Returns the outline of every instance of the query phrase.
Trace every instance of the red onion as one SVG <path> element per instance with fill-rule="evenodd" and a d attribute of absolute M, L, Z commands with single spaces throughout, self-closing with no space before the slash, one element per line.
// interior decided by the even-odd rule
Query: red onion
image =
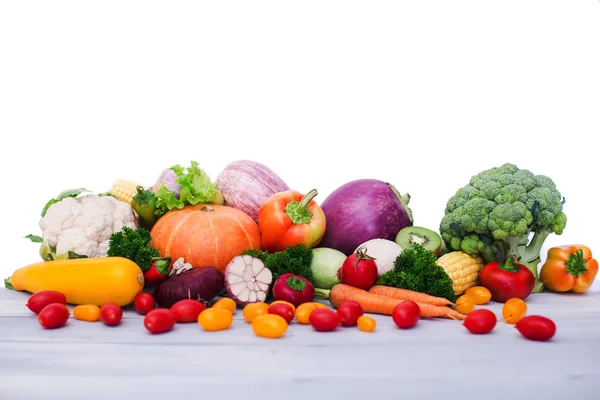
<path fill-rule="evenodd" d="M 169 308 L 177 302 L 184 299 L 190 299 L 208 302 L 218 295 L 223 290 L 224 284 L 224 276 L 220 271 L 213 267 L 199 267 L 194 269 L 185 270 L 178 274 L 169 276 L 158 285 L 154 293 L 155 298 L 160 307 Z"/>

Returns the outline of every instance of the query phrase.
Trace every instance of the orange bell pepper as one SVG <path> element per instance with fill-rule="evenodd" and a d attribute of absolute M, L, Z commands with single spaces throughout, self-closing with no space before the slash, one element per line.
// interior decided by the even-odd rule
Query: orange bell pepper
<path fill-rule="evenodd" d="M 298 192 L 293 190 L 281 191 L 267 198 L 260 208 L 258 214 L 258 225 L 261 232 L 262 249 L 271 252 L 283 251 L 287 247 L 302 244 L 309 248 L 314 247 L 319 244 L 325 232 L 326 222 L 324 212 L 313 199 L 317 194 L 317 190 L 312 190 L 304 196 Z"/>
<path fill-rule="evenodd" d="M 548 249 L 547 258 L 540 271 L 540 279 L 546 288 L 552 291 L 559 292 L 566 292 L 583 293 L 587 291 L 592 284 L 598 272 L 598 261 L 592 258 L 592 254 L 590 249 L 583 245 L 566 245 Z"/>

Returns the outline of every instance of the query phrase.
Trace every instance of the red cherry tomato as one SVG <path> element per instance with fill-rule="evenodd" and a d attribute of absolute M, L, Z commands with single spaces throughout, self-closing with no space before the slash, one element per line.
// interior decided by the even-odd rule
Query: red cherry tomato
<path fill-rule="evenodd" d="M 142 292 L 135 296 L 134 303 L 134 308 L 137 313 L 141 315 L 145 315 L 155 308 L 156 302 L 153 296 L 149 293 L 145 292 Z"/>
<path fill-rule="evenodd" d="M 336 312 L 340 317 L 342 326 L 356 326 L 358 318 L 364 314 L 363 308 L 358 302 L 352 301 L 345 301 L 338 307 Z"/>
<path fill-rule="evenodd" d="M 514 327 L 526 338 L 535 341 L 548 341 L 556 334 L 556 324 L 551 320 L 549 318 L 537 315 L 531 315 L 521 318 Z"/>
<path fill-rule="evenodd" d="M 199 314 L 206 309 L 205 305 L 199 301 L 190 299 L 184 299 L 177 302 L 170 307 L 170 309 L 174 314 L 177 321 L 181 323 L 193 322 L 197 322 Z"/>
<path fill-rule="evenodd" d="M 327 332 L 335 330 L 341 323 L 341 319 L 339 315 L 334 311 L 328 308 L 320 308 L 316 309 L 310 313 L 309 322 L 312 327 L 317 331 L 322 332 Z"/>
<path fill-rule="evenodd" d="M 163 308 L 159 308 L 153 310 L 148 313 L 144 319 L 144 325 L 149 332 L 154 333 L 164 333 L 172 330 L 176 323 L 176 317 L 174 312 L 169 309 Z"/>
<path fill-rule="evenodd" d="M 109 326 L 114 326 L 119 324 L 123 316 L 123 312 L 120 306 L 113 302 L 107 302 L 101 306 L 101 318 L 104 323 Z"/>
<path fill-rule="evenodd" d="M 403 329 L 409 329 L 415 326 L 418 322 L 421 316 L 421 312 L 419 307 L 415 301 L 409 300 L 405 300 L 399 304 L 395 307 L 392 314 L 392 318 L 397 327 Z"/>
<path fill-rule="evenodd" d="M 488 309 L 480 309 L 472 311 L 470 314 L 469 313 L 463 323 L 466 329 L 468 329 L 471 333 L 476 334 L 487 334 L 493 330 L 497 322 L 497 318 L 495 314 Z"/>
<path fill-rule="evenodd" d="M 294 309 L 290 305 L 282 303 L 278 303 L 276 304 L 271 304 L 268 309 L 268 314 L 275 314 L 280 316 L 285 319 L 287 323 L 291 322 L 295 314 Z"/>
<path fill-rule="evenodd" d="M 48 290 L 44 290 L 36 293 L 29 297 L 28 301 L 26 305 L 30 310 L 36 314 L 39 314 L 43 308 L 50 304 L 57 303 L 62 304 L 66 304 L 67 302 L 66 296 L 62 293 L 56 291 Z"/>
<path fill-rule="evenodd" d="M 59 328 L 65 325 L 69 318 L 70 314 L 69 310 L 64 304 L 58 303 L 53 303 L 48 305 L 41 310 L 38 315 L 38 320 L 41 326 L 46 329 L 52 329 Z"/>

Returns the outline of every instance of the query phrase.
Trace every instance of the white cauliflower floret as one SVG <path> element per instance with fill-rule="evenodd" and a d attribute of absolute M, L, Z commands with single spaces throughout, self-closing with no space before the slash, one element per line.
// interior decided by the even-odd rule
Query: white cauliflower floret
<path fill-rule="evenodd" d="M 92 194 L 79 197 L 68 197 L 50 206 L 40 222 L 40 227 L 43 233 L 43 239 L 50 247 L 55 248 L 58 255 L 71 251 L 81 255 L 85 255 L 91 258 L 107 256 L 110 238 L 113 233 L 121 231 L 124 226 L 137 229 L 139 225 L 138 218 L 130 205 L 111 196 L 100 196 Z"/>

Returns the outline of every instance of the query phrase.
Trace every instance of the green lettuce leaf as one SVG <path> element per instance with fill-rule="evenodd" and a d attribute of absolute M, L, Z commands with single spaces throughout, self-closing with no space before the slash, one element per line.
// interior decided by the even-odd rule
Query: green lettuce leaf
<path fill-rule="evenodd" d="M 29 239 L 34 243 L 42 243 L 43 241 L 42 237 L 36 235 L 30 234 L 29 234 L 24 237 L 24 238 Z"/>

